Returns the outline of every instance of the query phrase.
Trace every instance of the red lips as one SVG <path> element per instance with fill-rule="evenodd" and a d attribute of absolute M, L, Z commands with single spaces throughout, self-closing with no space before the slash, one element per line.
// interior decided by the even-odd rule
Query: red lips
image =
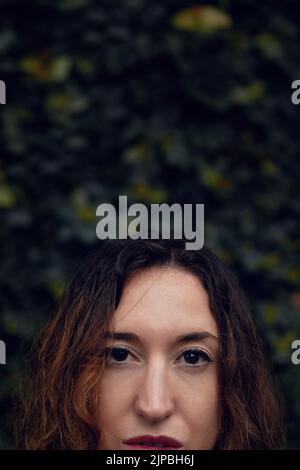
<path fill-rule="evenodd" d="M 144 450 L 148 449 L 152 450 L 157 449 L 172 450 L 180 448 L 183 445 L 175 439 L 165 436 L 158 436 L 144 435 L 142 436 L 138 436 L 127 440 L 123 442 L 128 445 L 128 448 Z"/>

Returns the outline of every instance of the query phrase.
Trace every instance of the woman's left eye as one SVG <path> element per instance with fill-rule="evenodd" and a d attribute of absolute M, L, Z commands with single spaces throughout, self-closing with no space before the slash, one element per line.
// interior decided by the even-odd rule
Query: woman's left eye
<path fill-rule="evenodd" d="M 184 352 L 180 357 L 183 357 L 186 363 L 190 365 L 200 365 L 206 362 L 211 362 L 212 360 L 208 354 L 204 351 L 203 350 L 194 348 L 195 349 L 189 349 Z"/>

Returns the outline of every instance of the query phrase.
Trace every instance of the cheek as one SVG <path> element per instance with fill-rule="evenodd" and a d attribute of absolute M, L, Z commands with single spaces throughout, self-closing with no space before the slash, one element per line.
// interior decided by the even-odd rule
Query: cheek
<path fill-rule="evenodd" d="M 119 442 L 118 437 L 120 432 L 119 425 L 120 420 L 128 408 L 129 399 L 128 394 L 128 388 L 124 387 L 123 381 L 121 387 L 119 378 L 108 373 L 104 373 L 99 391 L 100 403 L 97 413 L 97 422 L 101 437 L 98 444 L 98 448 L 102 450 L 109 450 L 114 448 L 118 448 Z"/>
<path fill-rule="evenodd" d="M 185 390 L 185 396 L 188 397 L 185 401 L 182 401 L 182 405 L 186 419 L 190 434 L 190 449 L 209 449 L 213 448 L 217 438 L 219 426 L 219 401 L 217 381 L 215 375 L 213 374 L 210 376 L 202 377 L 197 386 L 191 386 Z"/>
<path fill-rule="evenodd" d="M 115 374 L 108 372 L 104 374 L 99 390 L 100 400 L 100 406 L 98 412 L 98 419 L 99 427 L 107 426 L 107 422 L 111 426 L 112 423 L 119 422 L 114 420 L 128 409 L 130 400 L 130 381 L 124 383 L 119 374 Z"/>

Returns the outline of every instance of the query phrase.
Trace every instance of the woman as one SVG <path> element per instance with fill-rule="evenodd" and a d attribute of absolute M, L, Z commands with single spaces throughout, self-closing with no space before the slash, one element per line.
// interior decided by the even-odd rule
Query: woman
<path fill-rule="evenodd" d="M 246 303 L 235 277 L 210 250 L 188 251 L 184 249 L 184 241 L 121 240 L 106 243 L 76 274 L 53 317 L 42 331 L 35 346 L 31 372 L 22 386 L 17 436 L 18 448 L 29 449 L 183 449 L 268 449 L 283 448 L 285 441 L 280 408 L 267 368 L 265 358 Z"/>

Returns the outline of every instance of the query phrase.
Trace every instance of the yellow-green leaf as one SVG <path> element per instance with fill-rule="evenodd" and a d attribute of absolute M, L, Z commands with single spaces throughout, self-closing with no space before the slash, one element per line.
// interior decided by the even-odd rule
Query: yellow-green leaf
<path fill-rule="evenodd" d="M 279 312 L 279 308 L 278 305 L 272 304 L 268 304 L 265 309 L 265 319 L 267 324 L 273 324 L 277 318 Z"/>
<path fill-rule="evenodd" d="M 220 9 L 209 5 L 205 5 L 203 6 L 196 6 L 179 11 L 172 19 L 172 22 L 175 27 L 182 30 L 194 32 L 211 33 L 221 29 L 227 29 L 231 27 L 232 23 L 231 17 L 226 13 Z"/>
<path fill-rule="evenodd" d="M 58 113 L 62 112 L 66 114 L 74 114 L 79 113 L 84 111 L 88 108 L 89 104 L 85 96 L 73 93 L 67 92 L 63 92 L 61 93 L 54 93 L 50 94 L 46 101 L 46 106 L 49 112 Z"/>
<path fill-rule="evenodd" d="M 267 175 L 268 176 L 274 176 L 278 174 L 279 173 L 279 169 L 278 166 L 269 159 L 263 159 L 261 162 L 261 167 L 263 174 Z"/>
<path fill-rule="evenodd" d="M 131 192 L 132 194 L 132 198 L 138 200 L 140 200 L 151 203 L 161 203 L 165 201 L 167 197 L 166 191 L 162 189 L 150 187 L 147 183 L 141 182 L 140 182 L 133 187 Z"/>
<path fill-rule="evenodd" d="M 291 332 L 288 333 L 277 339 L 276 344 L 276 349 L 280 352 L 287 352 L 291 349 L 291 345 L 295 338 L 295 334 Z"/>
<path fill-rule="evenodd" d="M 13 206 L 15 204 L 16 200 L 16 196 L 14 192 L 9 186 L 5 184 L 1 184 L 0 187 L 0 207 L 3 208 L 9 208 Z"/>
<path fill-rule="evenodd" d="M 290 282 L 295 283 L 295 284 L 300 283 L 300 268 L 291 268 L 287 273 L 287 278 Z"/>
<path fill-rule="evenodd" d="M 239 104 L 250 104 L 257 101 L 263 97 L 265 93 L 265 87 L 263 83 L 259 81 L 256 81 L 244 87 L 238 87 L 234 89 L 231 95 L 232 101 Z"/>
<path fill-rule="evenodd" d="M 201 171 L 203 181 L 206 186 L 217 190 L 225 190 L 230 189 L 232 185 L 230 181 L 222 175 L 215 169 L 211 167 L 207 167 L 202 170 Z"/>
<path fill-rule="evenodd" d="M 272 59 L 273 58 L 278 58 L 283 56 L 284 50 L 282 45 L 279 40 L 275 35 L 268 33 L 262 33 L 256 36 L 256 43 L 259 49 L 263 52 L 265 56 Z"/>
<path fill-rule="evenodd" d="M 51 57 L 48 52 L 45 52 L 36 56 L 30 56 L 26 57 L 22 60 L 20 65 L 22 70 L 27 74 L 32 76 L 36 79 L 40 81 L 49 81 L 60 82 L 65 80 L 69 75 L 72 64 L 71 59 L 66 56 Z"/>

